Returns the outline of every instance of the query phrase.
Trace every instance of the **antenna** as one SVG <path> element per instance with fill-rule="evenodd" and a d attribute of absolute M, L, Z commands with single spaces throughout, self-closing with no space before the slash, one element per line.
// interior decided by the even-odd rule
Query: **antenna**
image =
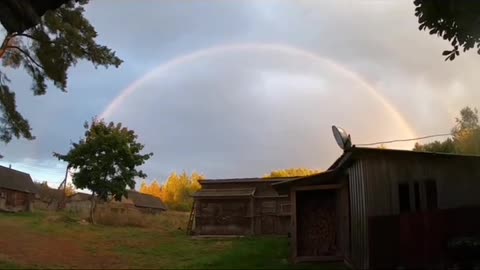
<path fill-rule="evenodd" d="M 332 127 L 332 131 L 335 139 L 337 143 L 341 149 L 346 150 L 350 149 L 352 147 L 351 138 L 349 134 L 343 129 L 334 125 Z"/>

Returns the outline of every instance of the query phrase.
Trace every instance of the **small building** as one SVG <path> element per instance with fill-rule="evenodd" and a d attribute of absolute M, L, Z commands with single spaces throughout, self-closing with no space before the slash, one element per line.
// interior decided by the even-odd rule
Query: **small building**
<path fill-rule="evenodd" d="M 132 190 L 127 190 L 128 198 L 122 197 L 121 201 L 112 200 L 107 203 L 105 202 L 98 201 L 97 208 L 100 210 L 108 210 L 112 212 L 122 213 L 128 210 L 132 210 L 133 209 L 146 214 L 157 214 L 167 210 L 167 209 L 162 200 L 149 194 L 145 194 Z M 91 204 L 91 194 L 78 192 L 68 197 L 65 208 L 83 217 L 88 217 Z"/>
<path fill-rule="evenodd" d="M 151 195 L 138 192 L 134 190 L 129 190 L 128 193 L 128 199 L 132 201 L 135 208 L 139 210 L 140 212 L 150 214 L 158 214 L 163 212 L 167 210 L 167 208 L 161 199 L 157 197 Z"/>
<path fill-rule="evenodd" d="M 454 243 L 459 239 L 480 239 L 480 156 L 473 156 L 353 147 L 346 151 L 326 172 L 289 181 L 272 184 L 280 194 L 290 194 L 292 206 L 292 257 L 295 262 L 331 260 L 343 260 L 357 269 L 393 269 L 399 267 L 408 269 L 441 268 L 456 261 L 469 259 L 459 257 L 466 256 L 480 257 L 478 245 L 474 254 L 472 251 L 455 253 Z"/>
<path fill-rule="evenodd" d="M 248 178 L 242 179 L 200 180 L 201 189 L 194 194 L 194 203 L 193 216 L 194 214 L 193 234 L 200 235 L 288 235 L 290 226 L 290 201 L 288 194 L 284 195 L 280 195 L 272 188 L 271 184 L 294 178 Z"/>
<path fill-rule="evenodd" d="M 35 194 L 37 190 L 29 174 L 9 168 L 0 165 L 0 210 L 16 212 L 27 211 L 33 211 L 33 205 L 35 198 Z"/>

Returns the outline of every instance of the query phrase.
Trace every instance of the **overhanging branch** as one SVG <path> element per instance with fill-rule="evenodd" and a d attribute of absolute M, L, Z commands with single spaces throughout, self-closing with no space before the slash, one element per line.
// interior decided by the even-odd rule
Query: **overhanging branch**
<path fill-rule="evenodd" d="M 29 38 L 38 42 L 55 43 L 54 41 L 48 40 L 40 40 L 29 34 L 21 33 L 16 33 L 12 35 L 11 34 L 11 38 L 16 37 L 25 37 Z"/>
<path fill-rule="evenodd" d="M 5 47 L 5 50 L 10 48 L 12 49 L 16 49 L 23 53 L 27 58 L 37 66 L 42 69 L 45 69 L 42 65 L 37 62 L 34 58 L 30 56 L 30 54 L 21 48 L 17 46 L 10 46 L 10 45 Z"/>

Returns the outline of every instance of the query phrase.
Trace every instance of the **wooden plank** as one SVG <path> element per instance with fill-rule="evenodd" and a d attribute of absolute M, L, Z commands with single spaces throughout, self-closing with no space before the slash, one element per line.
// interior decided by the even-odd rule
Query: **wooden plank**
<path fill-rule="evenodd" d="M 328 185 L 317 185 L 307 186 L 295 187 L 294 190 L 297 191 L 302 191 L 319 190 L 323 190 L 336 189 L 340 189 L 342 186 L 342 184 L 330 184 Z"/>
<path fill-rule="evenodd" d="M 254 210 L 255 208 L 255 202 L 253 197 L 251 197 L 250 202 L 250 234 L 253 235 L 255 234 L 254 226 L 255 216 Z"/>
<path fill-rule="evenodd" d="M 290 235 L 291 235 L 291 247 L 293 251 L 292 255 L 294 262 L 297 256 L 297 228 L 296 203 L 296 191 L 292 190 L 290 195 L 291 199 L 291 225 L 292 223 Z"/>

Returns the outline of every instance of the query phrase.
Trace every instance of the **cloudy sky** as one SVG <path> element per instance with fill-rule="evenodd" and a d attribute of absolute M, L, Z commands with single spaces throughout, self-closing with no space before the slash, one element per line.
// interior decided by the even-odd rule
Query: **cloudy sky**
<path fill-rule="evenodd" d="M 204 0 L 200 1 L 156 0 L 96 0 L 88 5 L 87 16 L 99 32 L 98 41 L 111 47 L 126 62 L 118 69 L 96 69 L 87 63 L 81 63 L 70 70 L 68 94 L 51 87 L 45 96 L 33 97 L 29 91 L 30 79 L 22 70 L 8 73 L 16 90 L 19 109 L 30 121 L 37 139 L 33 141 L 17 140 L 2 146 L 2 164 L 29 172 L 35 180 L 48 181 L 53 187 L 62 180 L 66 164 L 55 161 L 51 152 L 67 152 L 70 141 L 77 141 L 83 134 L 83 123 L 95 116 L 122 122 L 139 133 L 139 139 L 154 156 L 144 167 L 149 180 L 163 180 L 173 171 L 201 172 L 210 178 L 244 177 L 261 176 L 272 170 L 291 167 L 327 168 L 340 153 L 331 133 L 332 123 L 345 128 L 357 144 L 448 132 L 458 111 L 464 106 L 477 106 L 480 95 L 477 71 L 480 66 L 480 57 L 472 53 L 464 54 L 453 62 L 444 62 L 441 53 L 449 45 L 442 40 L 419 31 L 412 1 L 374 0 L 276 0 L 248 1 Z M 387 145 L 391 148 L 410 148 L 413 143 Z"/>

